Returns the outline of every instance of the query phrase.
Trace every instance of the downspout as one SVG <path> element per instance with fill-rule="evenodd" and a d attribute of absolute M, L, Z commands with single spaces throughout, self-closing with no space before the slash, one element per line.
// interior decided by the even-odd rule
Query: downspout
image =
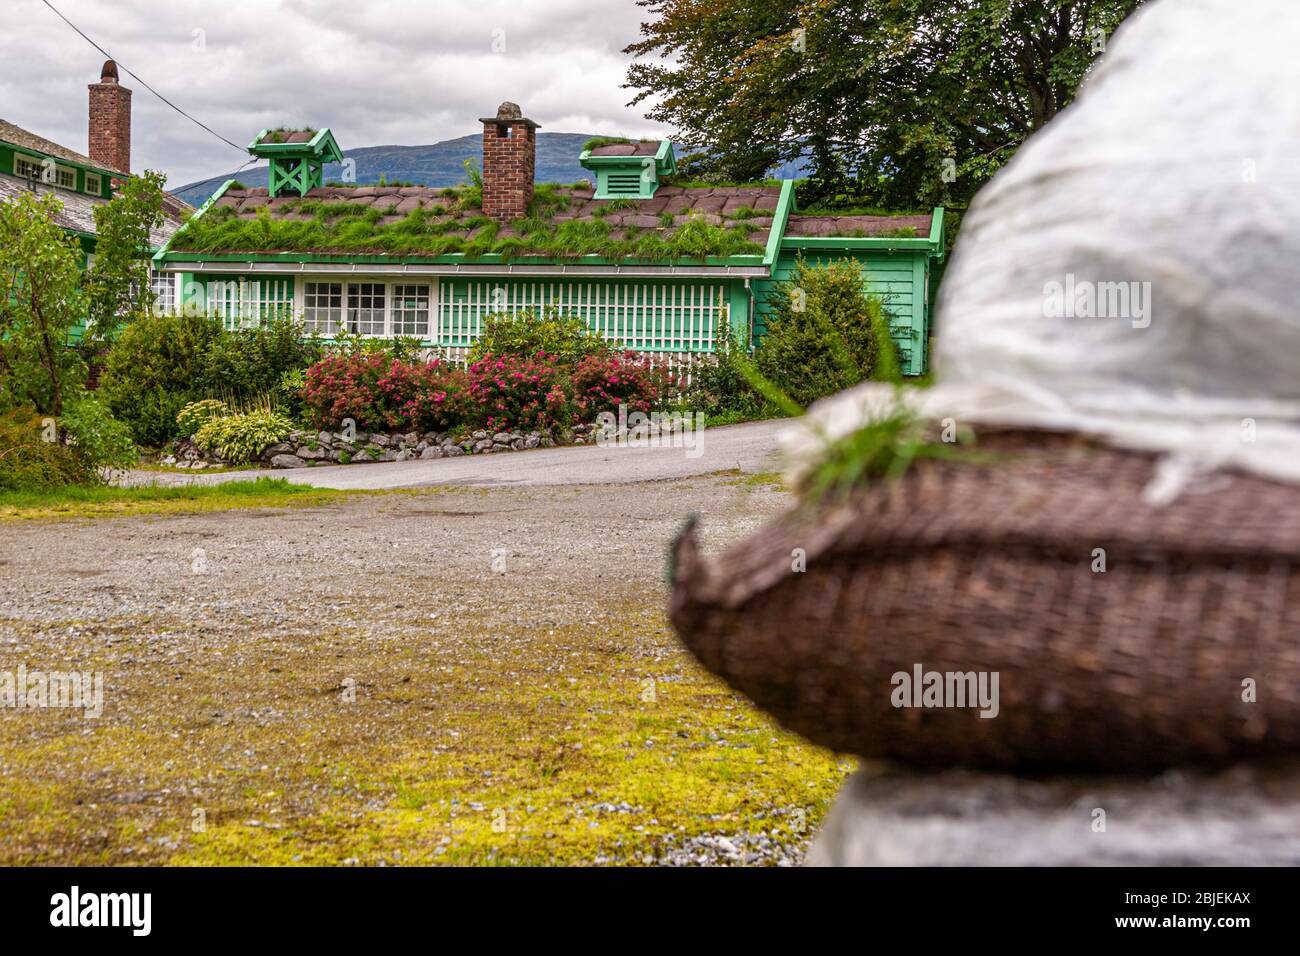
<path fill-rule="evenodd" d="M 744 288 L 747 294 L 747 351 L 752 354 L 754 347 L 754 341 L 755 299 L 750 279 L 747 275 L 744 279 Z"/>

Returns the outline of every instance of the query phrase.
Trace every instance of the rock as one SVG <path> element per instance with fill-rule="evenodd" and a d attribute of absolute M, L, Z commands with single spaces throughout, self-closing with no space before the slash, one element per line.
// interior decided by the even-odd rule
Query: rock
<path fill-rule="evenodd" d="M 440 458 L 444 456 L 444 449 L 437 446 L 428 446 L 420 452 L 419 457 L 422 460 L 430 460 Z"/>
<path fill-rule="evenodd" d="M 177 461 L 176 457 L 173 455 L 169 455 L 162 457 L 158 462 L 163 465 L 175 465 Z"/>
<path fill-rule="evenodd" d="M 387 449 L 380 453 L 379 461 L 384 462 L 390 462 L 399 460 L 398 455 L 400 453 L 392 449 Z"/>
<path fill-rule="evenodd" d="M 420 441 L 420 437 L 417 433 L 411 432 L 413 433 L 408 433 L 402 436 L 402 440 L 408 445 L 414 446 Z"/>
<path fill-rule="evenodd" d="M 306 467 L 306 463 L 294 455 L 288 454 L 277 454 L 271 460 L 271 467 L 285 469 Z"/>
<path fill-rule="evenodd" d="M 344 453 L 342 450 L 336 449 L 332 449 L 326 454 L 329 461 L 340 462 Z"/>
<path fill-rule="evenodd" d="M 465 453 L 464 449 L 458 445 L 453 444 L 443 448 L 442 453 L 444 457 L 454 457 L 463 456 Z"/>
<path fill-rule="evenodd" d="M 521 436 L 511 441 L 510 446 L 513 450 L 522 450 L 525 446 L 525 441 Z"/>
<path fill-rule="evenodd" d="M 541 444 L 542 438 L 535 434 L 533 434 L 526 437 L 523 441 L 523 447 L 529 449 L 537 448 Z"/>
<path fill-rule="evenodd" d="M 321 448 L 313 448 L 306 446 L 302 446 L 297 449 L 295 453 L 298 458 L 308 461 L 322 459 L 326 457 L 326 451 Z"/>
<path fill-rule="evenodd" d="M 488 436 L 488 432 L 480 430 L 472 433 L 472 439 L 475 441 L 480 441 L 486 439 Z"/>
<path fill-rule="evenodd" d="M 430 446 L 430 442 L 426 440 L 422 440 L 416 444 L 415 449 L 418 452 L 422 452 Z"/>
<path fill-rule="evenodd" d="M 485 436 L 484 438 L 476 441 L 473 446 L 473 451 L 477 453 L 484 451 L 492 447 L 492 441 Z"/>
<path fill-rule="evenodd" d="M 865 765 L 846 780 L 807 857 L 807 865 L 1014 866 L 1161 866 L 1294 865 L 1300 858 L 1300 760 L 1280 763 L 1240 764 L 1226 771 L 1177 770 L 1143 776 L 1108 777 L 1077 774 L 1034 777 L 952 770 L 930 773 Z M 1111 822 L 1110 832 L 1095 829 L 1098 820 Z"/>
<path fill-rule="evenodd" d="M 317 440 L 323 445 L 329 446 L 332 442 L 334 437 L 329 431 L 320 431 L 317 436 Z"/>
<path fill-rule="evenodd" d="M 512 434 L 505 432 L 498 432 L 492 436 L 492 440 L 496 444 L 508 445 L 512 440 Z"/>
<path fill-rule="evenodd" d="M 390 443 L 390 439 L 386 436 L 381 434 L 376 433 L 370 436 L 370 444 L 383 448 L 388 447 Z"/>
<path fill-rule="evenodd" d="M 404 448 L 396 454 L 393 460 L 398 461 L 406 461 L 414 459 L 417 453 L 408 448 Z"/>
<path fill-rule="evenodd" d="M 279 454 L 292 454 L 295 450 L 295 444 L 287 443 L 279 443 L 272 445 L 263 452 L 263 456 L 272 457 Z"/>
<path fill-rule="evenodd" d="M 206 469 L 210 465 L 205 461 L 199 460 L 191 463 L 190 467 L 195 470 Z"/>

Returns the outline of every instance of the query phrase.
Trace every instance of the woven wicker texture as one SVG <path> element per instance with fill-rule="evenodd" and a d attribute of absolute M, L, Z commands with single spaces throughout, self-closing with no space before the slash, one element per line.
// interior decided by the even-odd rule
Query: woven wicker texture
<path fill-rule="evenodd" d="M 1140 497 L 1153 472 L 1154 458 L 1055 435 L 1007 433 L 981 437 L 980 448 L 997 452 L 993 462 L 923 461 L 895 483 L 876 486 L 833 508 L 794 512 L 714 559 L 702 559 L 689 529 L 676 544 L 671 617 L 681 638 L 703 663 L 792 729 L 833 750 L 933 767 L 1140 770 L 1300 751 L 1300 489 L 1238 474 L 1217 473 L 1160 509 Z M 894 707 L 892 676 L 920 664 L 926 671 L 999 673 L 999 714 L 983 719 L 975 707 Z M 794 548 L 806 552 L 806 571 L 792 571 Z M 1243 702 L 1243 680 L 1255 681 L 1257 701 Z M 1105 550 L 1105 572 L 1093 571 L 1098 548 Z"/>

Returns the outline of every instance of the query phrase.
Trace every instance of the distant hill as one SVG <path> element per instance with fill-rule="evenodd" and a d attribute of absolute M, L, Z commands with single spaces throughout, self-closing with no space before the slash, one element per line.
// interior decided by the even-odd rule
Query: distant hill
<path fill-rule="evenodd" d="M 345 157 L 355 161 L 357 183 L 376 183 L 382 174 L 387 181 L 410 182 L 433 187 L 453 186 L 467 181 L 463 165 L 470 158 L 481 164 L 482 134 L 472 134 L 430 145 L 364 147 L 345 151 Z M 597 134 L 539 132 L 537 136 L 537 181 L 571 183 L 589 177 L 589 173 L 577 162 L 584 143 Z M 186 185 L 171 191 L 197 207 L 229 178 L 236 178 L 248 187 L 266 187 L 268 180 L 267 166 L 259 165 L 242 170 L 234 177 L 224 175 Z M 324 173 L 325 182 L 343 180 L 342 164 L 327 164 Z"/>
<path fill-rule="evenodd" d="M 467 158 L 481 164 L 482 137 L 476 133 L 430 145 L 364 147 L 346 151 L 344 156 L 356 162 L 356 180 L 360 183 L 377 183 L 382 175 L 389 182 L 410 182 L 433 187 L 453 186 L 467 181 L 463 165 Z M 536 181 L 566 183 L 590 178 L 590 173 L 579 164 L 578 157 L 585 142 L 597 134 L 538 132 Z M 249 187 L 266 187 L 268 180 L 267 166 L 259 165 L 242 170 L 235 176 L 224 175 L 192 183 L 171 191 L 197 208 L 229 178 L 235 178 Z M 327 164 L 324 172 L 325 182 L 343 180 L 343 170 L 341 164 Z M 794 165 L 786 164 L 772 174 L 779 178 L 800 174 Z M 678 148 L 679 157 L 686 150 Z"/>

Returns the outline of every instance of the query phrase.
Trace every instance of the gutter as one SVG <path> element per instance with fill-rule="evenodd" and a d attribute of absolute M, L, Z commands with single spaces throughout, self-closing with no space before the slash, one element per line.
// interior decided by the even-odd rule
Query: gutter
<path fill-rule="evenodd" d="M 302 274 L 515 276 L 589 276 L 659 278 L 684 277 L 743 278 L 768 278 L 771 268 L 764 266 L 681 266 L 675 265 L 653 266 L 607 264 L 597 265 L 563 264 L 550 265 L 459 263 L 408 263 L 324 262 L 298 261 L 294 262 L 254 261 L 222 262 L 208 258 L 191 261 L 176 259 L 164 262 L 165 248 L 154 259 L 156 271 L 231 274 L 297 273 Z"/>

